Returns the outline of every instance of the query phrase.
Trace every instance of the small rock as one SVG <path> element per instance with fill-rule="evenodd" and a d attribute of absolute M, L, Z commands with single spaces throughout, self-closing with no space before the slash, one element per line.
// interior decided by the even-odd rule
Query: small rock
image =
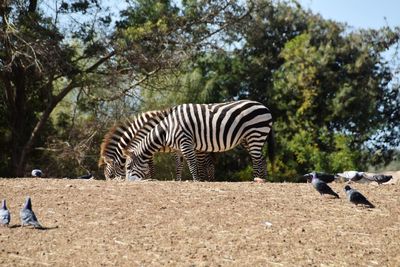
<path fill-rule="evenodd" d="M 266 228 L 272 227 L 272 223 L 267 221 L 266 222 L 265 220 L 264 225 Z"/>

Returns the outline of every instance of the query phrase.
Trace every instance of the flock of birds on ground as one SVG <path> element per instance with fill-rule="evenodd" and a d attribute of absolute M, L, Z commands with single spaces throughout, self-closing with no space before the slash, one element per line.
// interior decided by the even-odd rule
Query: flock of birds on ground
<path fill-rule="evenodd" d="M 311 181 L 312 186 L 322 195 L 330 195 L 336 198 L 339 198 L 339 196 L 327 183 L 331 182 L 334 180 L 333 176 L 321 173 L 313 172 L 305 175 L 307 180 Z M 32 209 L 32 205 L 31 198 L 27 197 L 22 209 L 20 210 L 20 214 L 21 226 L 32 226 L 38 229 L 43 229 L 38 220 L 35 214 Z M 351 188 L 348 184 L 344 187 L 344 191 L 348 200 L 352 203 L 356 205 L 363 205 L 370 208 L 374 208 L 375 207 L 365 196 L 355 189 Z M 11 218 L 10 212 L 7 207 L 5 198 L 3 199 L 0 211 L 0 224 L 3 226 L 9 226 Z M 353 181 L 357 181 L 364 177 L 363 173 L 359 172 L 350 172 L 350 174 L 346 173 L 345 175 L 350 176 L 349 182 Z M 379 183 L 386 182 L 393 177 L 382 175 L 375 179 L 375 181 L 379 179 Z M 43 174 L 37 170 L 32 171 L 32 176 L 39 177 Z"/>
<path fill-rule="evenodd" d="M 31 172 L 32 177 L 37 177 L 39 178 L 43 176 L 43 172 L 39 169 L 33 169 Z M 84 175 L 82 175 L 76 178 L 79 179 L 92 179 L 93 177 L 94 176 L 90 173 Z"/>
<path fill-rule="evenodd" d="M 375 206 L 370 202 L 368 200 L 365 196 L 355 189 L 353 189 L 348 185 L 347 184 L 344 188 L 344 192 L 345 192 L 348 200 L 356 205 L 364 205 L 370 208 L 374 208 Z M 330 195 L 336 198 L 339 198 L 339 195 L 335 192 L 333 190 L 326 182 L 318 178 L 318 174 L 316 172 L 312 172 L 314 173 L 311 173 L 311 183 L 314 188 L 322 195 Z"/>
<path fill-rule="evenodd" d="M 32 226 L 35 228 L 39 229 L 43 229 L 43 228 L 38 221 L 38 220 L 35 214 L 32 209 L 32 207 L 31 198 L 28 196 L 20 212 L 21 227 L 26 226 Z M 9 226 L 11 220 L 11 216 L 10 212 L 7 207 L 5 198 L 2 201 L 2 205 L 0 211 L 0 224 L 3 226 Z"/>

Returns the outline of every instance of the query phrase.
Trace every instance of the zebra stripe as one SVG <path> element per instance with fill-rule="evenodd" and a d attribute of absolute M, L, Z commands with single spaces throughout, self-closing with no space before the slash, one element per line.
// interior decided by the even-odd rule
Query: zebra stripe
<path fill-rule="evenodd" d="M 242 143 L 249 152 L 253 163 L 253 176 L 264 178 L 266 174 L 266 170 L 265 161 L 262 154 L 262 149 L 268 137 L 273 138 L 273 134 L 269 134 L 272 128 L 272 116 L 268 108 L 258 102 L 247 100 L 242 100 L 227 103 L 207 104 L 185 104 L 174 107 L 170 114 L 163 119 L 156 127 L 146 134 L 146 137 L 135 143 L 130 143 L 125 150 L 127 157 L 126 168 L 127 179 L 142 179 L 144 176 L 144 171 L 149 161 L 160 147 L 167 146 L 181 151 L 187 161 L 194 180 L 198 180 L 198 174 L 199 170 L 195 152 L 196 150 L 202 152 L 220 152 L 229 150 Z M 272 145 L 267 146 L 272 155 Z M 269 140 L 271 145 L 274 140 Z"/>
<path fill-rule="evenodd" d="M 149 111 L 141 114 L 133 118 L 131 122 L 124 123 L 118 126 L 113 126 L 105 136 L 100 151 L 99 167 L 105 165 L 104 170 L 104 174 L 107 180 L 115 178 L 118 179 L 126 178 L 125 167 L 126 158 L 123 151 L 129 143 L 138 141 L 145 137 L 147 133 L 151 131 L 157 124 L 171 112 L 171 110 L 159 110 L 157 111 Z M 204 153 L 198 153 L 199 161 L 205 162 L 204 167 L 209 167 L 203 171 L 202 178 L 214 179 L 214 167 L 212 161 L 208 155 Z M 161 147 L 158 152 L 174 152 L 176 167 L 176 179 L 181 180 L 183 165 L 183 159 L 179 151 L 177 151 L 169 147 Z M 154 166 L 151 158 L 147 168 L 144 172 L 150 178 L 154 176 Z"/>
<path fill-rule="evenodd" d="M 110 130 L 105 136 L 101 145 L 99 163 L 99 167 L 105 165 L 104 172 L 106 179 L 121 178 L 126 176 L 125 171 L 125 164 L 126 158 L 123 151 L 142 127 L 146 127 L 147 131 L 151 130 L 151 126 L 155 125 L 167 115 L 169 114 L 170 110 L 158 110 L 156 111 L 150 111 L 142 113 L 132 119 L 133 120 L 113 127 Z M 152 168 L 150 163 L 150 172 Z M 146 134 L 144 130 L 142 134 Z M 151 118 L 151 124 L 149 121 Z"/>

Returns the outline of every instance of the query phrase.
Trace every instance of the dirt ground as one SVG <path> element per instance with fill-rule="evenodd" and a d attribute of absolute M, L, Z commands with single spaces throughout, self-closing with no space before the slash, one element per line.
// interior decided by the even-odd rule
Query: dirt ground
<path fill-rule="evenodd" d="M 321 197 L 310 184 L 266 183 L 156 182 L 123 182 L 111 181 L 25 178 L 21 179 L 0 179 L 0 198 L 6 198 L 13 217 L 9 228 L 0 227 L 0 266 L 206 266 L 400 266 L 400 183 L 383 185 L 361 184 L 353 185 L 378 207 L 374 209 L 355 207 L 344 198 L 343 183 L 331 183 L 332 188 L 340 194 L 340 200 Z M 50 229 L 42 230 L 19 227 L 19 211 L 27 195 L 31 196 L 34 210 L 40 222 Z"/>

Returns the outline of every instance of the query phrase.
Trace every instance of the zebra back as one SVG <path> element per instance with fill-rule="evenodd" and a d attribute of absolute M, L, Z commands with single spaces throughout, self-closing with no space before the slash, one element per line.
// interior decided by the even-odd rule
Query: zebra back
<path fill-rule="evenodd" d="M 132 179 L 142 179 L 143 175 L 143 171 L 147 161 L 162 147 L 168 146 L 181 151 L 187 160 L 194 180 L 198 178 L 198 165 L 196 159 L 196 152 L 221 152 L 229 150 L 240 144 L 245 144 L 248 151 L 252 159 L 254 172 L 252 176 L 263 178 L 266 174 L 266 167 L 264 158 L 262 153 L 262 149 L 271 131 L 273 122 L 271 113 L 268 108 L 258 102 L 249 100 L 242 100 L 227 103 L 205 104 L 185 104 L 176 106 L 168 116 L 160 122 L 147 135 L 131 148 L 127 149 L 134 153 L 136 157 L 128 159 L 127 177 L 132 177 Z M 271 146 L 270 151 L 272 156 L 273 151 Z M 270 141 L 274 141 L 272 136 Z"/>
<path fill-rule="evenodd" d="M 161 118 L 159 117 L 152 117 L 154 118 L 149 118 L 142 126 L 141 128 L 137 130 L 135 134 L 131 139 L 131 140 L 128 145 L 123 148 L 122 152 L 125 157 L 130 156 L 137 154 L 138 150 L 138 146 L 142 144 L 142 143 L 150 132 L 156 127 L 161 120 Z M 169 152 L 173 150 L 169 147 L 163 146 L 156 151 L 165 152 Z"/>

